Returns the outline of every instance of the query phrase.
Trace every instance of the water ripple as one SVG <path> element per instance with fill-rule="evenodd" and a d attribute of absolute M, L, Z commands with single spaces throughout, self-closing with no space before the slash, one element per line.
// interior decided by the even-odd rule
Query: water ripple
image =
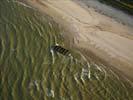
<path fill-rule="evenodd" d="M 66 57 L 57 53 L 50 52 L 50 47 L 58 43 L 58 45 L 65 46 L 64 44 L 62 35 L 59 33 L 62 33 L 57 24 L 50 18 L 48 16 L 42 15 L 32 9 L 17 4 L 12 2 L 7 2 L 7 0 L 3 0 L 0 4 L 0 10 L 4 12 L 0 16 L 0 27 L 3 27 L 0 31 L 0 91 L 0 99 L 5 100 L 10 98 L 10 100 L 51 100 L 49 99 L 62 100 L 105 100 L 109 99 L 112 100 L 118 99 L 125 100 L 132 100 L 133 95 L 131 93 L 133 90 L 129 84 L 118 76 L 118 75 L 111 70 L 106 68 L 108 67 L 92 61 L 88 62 L 84 56 L 79 52 L 75 52 L 73 49 L 70 57 Z M 6 6 L 2 6 L 2 2 L 4 5 Z M 9 12 L 9 16 L 7 16 Z"/>

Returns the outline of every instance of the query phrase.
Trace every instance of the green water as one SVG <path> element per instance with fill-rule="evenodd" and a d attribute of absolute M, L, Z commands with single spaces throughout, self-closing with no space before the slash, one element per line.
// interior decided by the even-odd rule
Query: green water
<path fill-rule="evenodd" d="M 128 14 L 129 14 L 133 15 L 133 0 L 99 0 L 100 2 L 105 3 L 108 5 L 112 5 L 111 6 L 119 9 L 127 13 Z"/>
<path fill-rule="evenodd" d="M 63 42 L 63 38 L 61 34 L 63 32 L 59 28 L 58 24 L 55 23 L 52 19 L 45 15 L 40 14 L 34 9 L 23 6 L 18 3 L 7 0 L 1 0 L 0 5 L 0 100 L 132 100 L 133 96 L 133 88 L 127 81 L 123 81 L 123 79 L 119 78 L 112 70 L 108 69 L 101 64 L 97 64 L 92 61 L 88 63 L 84 61 L 80 61 L 80 59 L 70 57 L 66 57 L 62 55 L 56 53 L 52 54 L 49 47 L 57 43 L 60 45 L 65 46 Z M 77 56 L 79 54 L 72 54 L 73 56 Z"/>

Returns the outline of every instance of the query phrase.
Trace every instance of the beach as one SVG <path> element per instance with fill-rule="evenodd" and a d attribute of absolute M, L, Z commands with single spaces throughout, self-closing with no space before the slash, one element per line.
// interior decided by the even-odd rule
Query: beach
<path fill-rule="evenodd" d="M 133 40 L 132 33 L 133 21 L 130 16 L 111 7 L 102 3 L 98 2 L 98 0 L 2 0 L 0 4 L 0 75 L 0 100 L 132 100 L 133 96 L 133 92 L 132 67 L 133 59 L 132 46 Z"/>

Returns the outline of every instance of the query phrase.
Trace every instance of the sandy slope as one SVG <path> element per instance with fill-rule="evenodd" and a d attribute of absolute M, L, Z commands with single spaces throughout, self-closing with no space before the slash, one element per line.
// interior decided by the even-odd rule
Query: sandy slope
<path fill-rule="evenodd" d="M 62 26 L 66 31 L 65 35 L 69 41 L 70 45 L 70 47 L 73 47 L 85 49 L 92 52 L 93 53 L 98 57 L 122 72 L 123 74 L 127 76 L 133 80 L 133 35 L 130 33 L 133 33 L 133 30 L 130 28 L 121 24 L 110 18 L 95 12 L 95 10 L 91 8 L 88 9 L 88 11 L 83 8 L 74 2 L 70 0 L 26 0 L 27 3 L 36 8 L 36 9 L 53 17 L 54 20 Z"/>

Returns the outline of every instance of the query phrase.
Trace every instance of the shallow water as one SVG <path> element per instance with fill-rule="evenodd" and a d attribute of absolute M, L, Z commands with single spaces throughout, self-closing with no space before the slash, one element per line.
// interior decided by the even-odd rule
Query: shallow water
<path fill-rule="evenodd" d="M 133 0 L 75 0 L 73 1 L 78 1 L 79 3 L 79 1 L 89 8 L 90 8 L 90 7 L 95 9 L 95 11 L 107 16 L 108 16 L 114 19 L 118 22 L 123 24 L 126 25 L 133 27 L 133 19 L 132 21 L 133 17 Z M 130 2 L 130 3 L 127 2 L 131 1 Z"/>
<path fill-rule="evenodd" d="M 103 64 L 97 64 L 92 61 L 88 62 L 84 61 L 81 57 L 75 58 L 80 55 L 77 53 L 72 53 L 72 57 L 67 57 L 57 53 L 52 53 L 50 49 L 51 46 L 57 43 L 60 45 L 65 46 L 63 41 L 62 32 L 59 27 L 52 19 L 45 15 L 40 14 L 34 9 L 27 7 L 16 2 L 11 1 L 7 0 L 1 0 L 0 7 L 0 100 L 90 100 L 132 100 L 133 96 L 133 87 L 126 81 L 124 81 L 115 74 L 111 69 L 107 69 Z"/>

